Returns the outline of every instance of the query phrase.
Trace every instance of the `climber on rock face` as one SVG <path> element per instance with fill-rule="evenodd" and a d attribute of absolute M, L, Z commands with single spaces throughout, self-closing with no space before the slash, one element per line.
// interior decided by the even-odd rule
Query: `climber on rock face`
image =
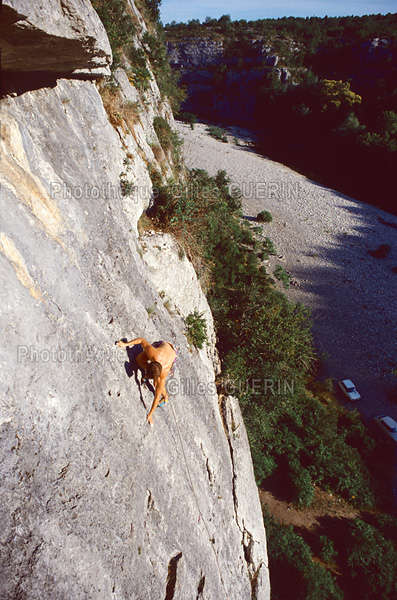
<path fill-rule="evenodd" d="M 144 372 L 141 382 L 144 383 L 149 379 L 153 380 L 155 388 L 155 394 L 153 403 L 150 411 L 147 416 L 147 420 L 152 427 L 153 423 L 153 414 L 157 406 L 168 402 L 168 394 L 165 386 L 167 374 L 173 375 L 176 360 L 179 349 L 171 343 L 166 341 L 161 341 L 150 343 L 146 340 L 142 338 L 137 338 L 129 342 L 117 341 L 117 345 L 124 348 L 140 344 L 144 351 L 137 356 L 136 361 L 138 365 Z"/>

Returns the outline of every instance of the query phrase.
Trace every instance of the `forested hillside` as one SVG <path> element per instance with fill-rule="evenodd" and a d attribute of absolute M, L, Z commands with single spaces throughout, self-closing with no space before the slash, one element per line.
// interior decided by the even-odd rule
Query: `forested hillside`
<path fill-rule="evenodd" d="M 168 50 L 173 67 L 181 72 L 181 83 L 187 87 L 188 97 L 182 109 L 208 119 L 228 123 L 243 123 L 261 133 L 261 146 L 265 154 L 290 165 L 321 182 L 395 213 L 392 197 L 396 184 L 397 119 L 396 14 L 359 17 L 262 19 L 255 21 L 231 21 L 227 15 L 217 19 L 207 18 L 203 24 L 194 19 L 187 24 L 172 23 L 165 28 Z"/>

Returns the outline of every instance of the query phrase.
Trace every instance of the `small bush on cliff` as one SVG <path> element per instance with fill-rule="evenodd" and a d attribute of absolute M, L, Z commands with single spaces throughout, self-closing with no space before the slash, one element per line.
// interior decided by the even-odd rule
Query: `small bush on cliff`
<path fill-rule="evenodd" d="M 186 99 L 186 92 L 184 88 L 177 85 L 181 75 L 176 71 L 171 69 L 165 45 L 164 33 L 161 24 L 157 23 L 155 30 L 155 34 L 151 34 L 147 31 L 143 36 L 142 40 L 157 82 L 162 95 L 167 97 L 174 112 L 176 113 L 179 111 L 181 103 Z"/>
<path fill-rule="evenodd" d="M 151 17 L 154 21 L 158 21 L 160 18 L 160 9 L 161 1 L 163 0 L 143 0 L 143 4 L 145 4 L 146 5 Z"/>
<path fill-rule="evenodd" d="M 153 126 L 154 128 L 160 143 L 164 151 L 167 152 L 172 149 L 172 130 L 168 122 L 162 117 L 156 116 L 153 121 Z"/>
<path fill-rule="evenodd" d="M 120 92 L 120 87 L 116 80 L 112 76 L 103 78 L 98 87 L 100 92 L 103 104 L 108 116 L 110 123 L 116 128 L 121 127 L 127 134 L 134 126 L 139 117 L 139 108 L 138 103 L 130 102 L 125 102 L 121 93 Z"/>
<path fill-rule="evenodd" d="M 155 116 L 153 122 L 153 126 L 162 148 L 165 153 L 171 153 L 174 165 L 177 172 L 180 172 L 182 167 L 181 160 L 181 153 L 182 141 L 177 132 L 173 130 L 167 121 L 163 117 Z"/>
<path fill-rule="evenodd" d="M 145 90 L 149 88 L 149 83 L 152 78 L 150 71 L 148 67 L 145 52 L 140 48 L 136 47 L 131 43 L 126 49 L 126 55 L 131 66 L 130 71 L 128 74 L 131 83 L 138 89 Z"/>
<path fill-rule="evenodd" d="M 197 348 L 202 349 L 205 342 L 207 342 L 207 330 L 206 321 L 204 317 L 203 318 L 203 313 L 199 313 L 196 309 L 194 312 L 190 314 L 186 317 L 187 335 L 188 341 L 192 344 Z"/>

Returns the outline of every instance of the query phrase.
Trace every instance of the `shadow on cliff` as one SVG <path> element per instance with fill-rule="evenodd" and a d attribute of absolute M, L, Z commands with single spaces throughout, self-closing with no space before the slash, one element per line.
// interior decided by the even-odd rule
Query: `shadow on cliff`
<path fill-rule="evenodd" d="M 0 99 L 9 94 L 15 96 L 19 96 L 27 92 L 38 90 L 44 88 L 56 88 L 59 79 L 84 80 L 90 79 L 94 80 L 94 75 L 91 76 L 87 73 L 82 74 L 74 73 L 69 71 L 65 72 L 33 71 L 4 71 L 0 73 Z"/>
<path fill-rule="evenodd" d="M 140 380 L 142 373 L 136 361 L 137 356 L 142 352 L 140 346 L 134 346 L 126 348 L 128 359 L 124 364 L 125 371 L 128 377 L 130 378 L 134 377 L 136 385 L 139 390 L 140 399 L 146 411 L 147 409 L 143 398 L 142 391 L 142 385 Z M 150 384 L 146 384 L 149 390 L 154 394 L 154 387 Z"/>

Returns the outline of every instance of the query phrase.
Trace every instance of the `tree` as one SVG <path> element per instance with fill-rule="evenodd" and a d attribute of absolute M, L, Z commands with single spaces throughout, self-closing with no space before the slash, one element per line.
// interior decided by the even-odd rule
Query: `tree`
<path fill-rule="evenodd" d="M 391 136 L 395 136 L 397 133 L 397 114 L 393 111 L 384 111 L 379 118 L 379 124 L 381 132 L 385 134 L 387 133 Z"/>
<path fill-rule="evenodd" d="M 320 83 L 319 89 L 320 95 L 321 112 L 338 111 L 345 111 L 351 108 L 355 104 L 359 104 L 363 101 L 361 97 L 350 89 L 350 83 L 341 81 L 323 79 Z"/>
<path fill-rule="evenodd" d="M 224 15 L 218 19 L 218 24 L 220 27 L 221 32 L 226 35 L 232 31 L 232 23 L 230 15 Z"/>
<path fill-rule="evenodd" d="M 395 546 L 391 540 L 386 539 L 377 528 L 357 518 L 350 528 L 351 540 L 347 547 L 347 562 L 354 585 L 363 600 L 382 598 L 386 600 L 396 597 L 397 589 L 397 558 Z"/>
<path fill-rule="evenodd" d="M 161 1 L 163 0 L 146 0 L 146 3 L 150 13 L 152 17 L 157 22 L 160 18 L 160 9 Z"/>

